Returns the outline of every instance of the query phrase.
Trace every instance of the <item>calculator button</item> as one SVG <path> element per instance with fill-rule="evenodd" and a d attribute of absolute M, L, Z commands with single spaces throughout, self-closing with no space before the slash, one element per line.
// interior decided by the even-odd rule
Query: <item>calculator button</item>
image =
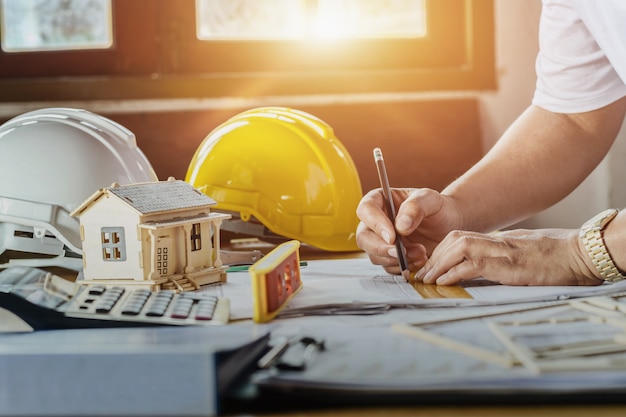
<path fill-rule="evenodd" d="M 122 309 L 121 314 L 126 315 L 138 315 L 141 311 L 150 295 L 150 291 L 146 289 L 138 289 L 129 295 L 127 300 Z"/>
<path fill-rule="evenodd" d="M 95 285 L 91 287 L 90 286 L 88 293 L 91 295 L 101 295 L 105 292 L 106 288 L 105 286 L 101 285 Z"/>
<path fill-rule="evenodd" d="M 115 294 L 119 296 L 119 295 L 123 294 L 125 290 L 124 287 L 119 287 L 115 286 L 117 287 L 112 287 L 106 290 L 106 294 Z"/>
<path fill-rule="evenodd" d="M 205 321 L 212 320 L 215 309 L 217 302 L 217 297 L 211 296 L 212 297 L 207 297 L 198 302 L 196 311 L 195 312 L 195 319 Z"/>
<path fill-rule="evenodd" d="M 155 317 L 162 317 L 165 313 L 175 293 L 174 291 L 168 290 L 162 290 L 156 293 L 153 293 L 152 297 L 146 311 L 146 316 Z"/>
<path fill-rule="evenodd" d="M 125 306 L 121 312 L 121 314 L 126 315 L 138 315 L 140 312 L 143 305 L 139 304 L 135 305 L 125 305 Z"/>
<path fill-rule="evenodd" d="M 162 290 L 158 292 L 153 296 L 156 300 L 157 299 L 171 300 L 175 293 L 174 291 L 170 290 Z"/>
<path fill-rule="evenodd" d="M 168 303 L 152 303 L 149 307 L 146 312 L 146 316 L 155 317 L 160 317 L 164 315 L 166 310 L 167 310 Z"/>
<path fill-rule="evenodd" d="M 198 308 L 208 308 L 212 309 L 214 308 L 217 301 L 216 299 L 212 299 L 210 300 L 203 300 L 198 302 Z"/>
<path fill-rule="evenodd" d="M 211 309 L 204 308 L 206 309 L 199 309 L 196 311 L 195 318 L 198 320 L 204 320 L 204 321 L 208 320 L 212 320 L 213 316 L 214 308 L 209 308 Z"/>
<path fill-rule="evenodd" d="M 142 304 L 146 302 L 148 298 L 148 295 L 139 293 L 134 293 L 128 296 L 129 303 L 130 302 L 140 303 Z"/>
<path fill-rule="evenodd" d="M 100 296 L 95 305 L 95 312 L 97 313 L 104 314 L 109 313 L 120 298 L 124 291 L 124 287 L 112 287 L 105 290 L 104 294 Z"/>
<path fill-rule="evenodd" d="M 179 297 L 176 301 L 172 308 L 171 317 L 174 318 L 184 319 L 189 317 L 190 311 L 193 305 L 193 300 L 188 298 L 183 298 Z"/>
<path fill-rule="evenodd" d="M 98 303 L 98 304 L 95 309 L 96 313 L 104 314 L 108 313 L 112 310 L 114 303 L 110 302 L 101 302 L 103 303 Z"/>

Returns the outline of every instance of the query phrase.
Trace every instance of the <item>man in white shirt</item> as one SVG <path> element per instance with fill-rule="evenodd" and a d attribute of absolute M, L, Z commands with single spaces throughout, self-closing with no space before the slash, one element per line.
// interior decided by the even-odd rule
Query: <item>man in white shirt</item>
<path fill-rule="evenodd" d="M 393 196 L 397 211 L 395 228 L 383 210 L 383 195 L 378 189 L 364 196 L 356 212 L 361 220 L 357 232 L 357 242 L 373 263 L 381 266 L 390 273 L 399 274 L 399 269 L 395 241 L 397 234 L 403 238 L 411 270 L 417 280 L 444 285 L 481 277 L 511 285 L 593 285 L 626 278 L 622 271 L 626 271 L 626 213 L 607 209 L 578 229 L 513 230 L 495 233 L 488 233 L 524 219 L 556 203 L 567 195 L 588 176 L 608 152 L 620 128 L 626 112 L 626 2 L 622 0 L 544 0 L 540 25 L 540 51 L 536 60 L 537 83 L 532 105 L 516 120 L 483 159 L 441 192 L 428 189 L 393 189 Z"/>

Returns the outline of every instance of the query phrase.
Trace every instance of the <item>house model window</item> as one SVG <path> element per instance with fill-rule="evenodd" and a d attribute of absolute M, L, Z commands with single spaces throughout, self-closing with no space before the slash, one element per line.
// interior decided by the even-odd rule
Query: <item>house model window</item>
<path fill-rule="evenodd" d="M 191 243 L 191 250 L 193 251 L 197 251 L 202 249 L 201 233 L 201 227 L 200 223 L 193 223 L 190 235 Z"/>
<path fill-rule="evenodd" d="M 124 227 L 101 227 L 101 236 L 102 246 L 103 260 L 108 261 L 126 261 L 126 251 L 124 233 Z"/>

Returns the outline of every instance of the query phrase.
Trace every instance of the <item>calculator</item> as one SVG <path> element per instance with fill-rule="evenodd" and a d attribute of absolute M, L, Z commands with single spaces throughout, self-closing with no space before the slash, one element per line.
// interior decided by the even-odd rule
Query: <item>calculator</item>
<path fill-rule="evenodd" d="M 223 325 L 229 323 L 230 309 L 229 299 L 202 292 L 187 292 L 179 293 L 169 290 L 153 290 L 138 286 L 86 285 L 70 281 L 45 270 L 24 266 L 14 266 L 0 271 L 0 307 L 7 309 L 30 325 L 34 330 L 69 328 L 114 327 L 165 325 Z"/>

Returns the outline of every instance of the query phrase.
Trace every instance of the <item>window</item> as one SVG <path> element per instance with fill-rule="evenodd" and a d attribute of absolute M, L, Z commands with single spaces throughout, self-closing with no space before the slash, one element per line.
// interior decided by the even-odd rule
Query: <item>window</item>
<path fill-rule="evenodd" d="M 0 89 L 3 101 L 122 99 L 257 96 L 479 89 L 495 88 L 493 0 L 132 0 L 112 0 L 111 13 L 114 31 L 112 46 L 104 49 L 26 52 L 0 51 Z M 289 10 L 289 18 L 267 12 L 269 2 L 280 3 Z M 8 32 L 8 27 L 1 26 L 0 34 Z"/>
<path fill-rule="evenodd" d="M 325 39 L 329 40 L 347 38 L 412 38 L 426 35 L 425 0 L 196 0 L 197 23 L 196 28 L 198 38 L 206 41 L 225 40 L 281 40 Z"/>
<path fill-rule="evenodd" d="M 191 251 L 197 251 L 202 249 L 201 232 L 201 225 L 198 223 L 193 223 L 192 226 L 190 235 L 191 243 Z"/>
<path fill-rule="evenodd" d="M 1 49 L 8 52 L 21 52 L 108 48 L 112 46 L 111 0 L 3 0 L 1 4 L 2 8 L 1 33 Z"/>
<path fill-rule="evenodd" d="M 124 233 L 124 227 L 103 227 L 101 230 L 101 239 L 103 258 L 104 261 L 126 261 L 126 251 Z"/>

